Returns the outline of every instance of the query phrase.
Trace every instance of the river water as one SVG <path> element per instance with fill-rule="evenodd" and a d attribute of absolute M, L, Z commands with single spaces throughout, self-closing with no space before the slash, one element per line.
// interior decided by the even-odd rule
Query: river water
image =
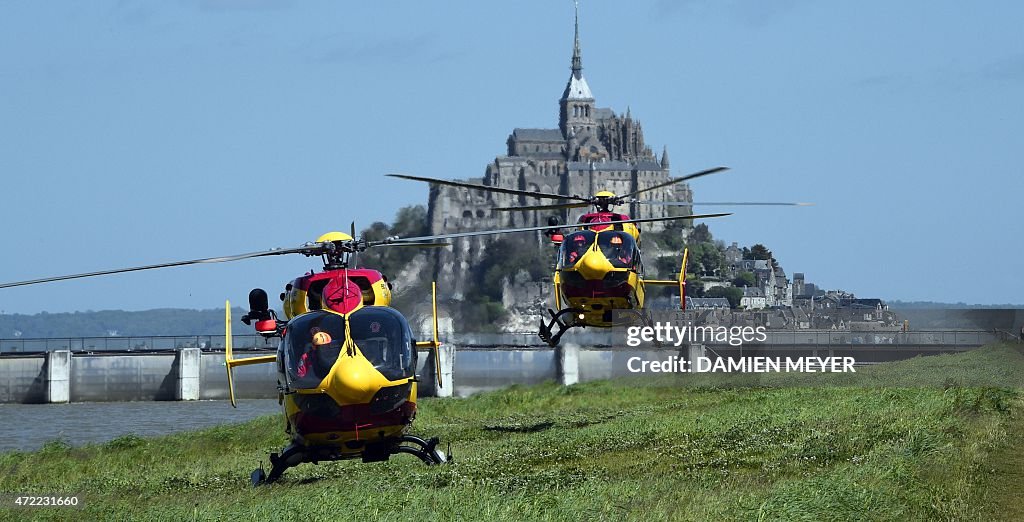
<path fill-rule="evenodd" d="M 37 450 L 47 441 L 60 438 L 75 446 L 90 443 L 101 443 L 131 433 L 146 437 L 204 428 L 227 423 L 239 423 L 263 415 L 280 414 L 281 408 L 275 399 L 246 399 L 238 402 L 238 408 L 232 408 L 228 401 L 115 402 L 103 403 L 35 404 L 0 404 L 0 452 L 15 450 Z"/>

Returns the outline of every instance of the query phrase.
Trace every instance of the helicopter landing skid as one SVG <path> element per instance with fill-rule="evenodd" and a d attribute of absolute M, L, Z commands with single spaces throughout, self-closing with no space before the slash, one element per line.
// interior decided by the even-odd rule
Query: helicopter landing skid
<path fill-rule="evenodd" d="M 436 448 L 439 441 L 437 436 L 425 441 L 418 437 L 406 435 L 400 438 L 401 442 L 394 450 L 394 453 L 405 453 L 413 455 L 417 457 L 427 465 L 443 464 L 449 462 L 451 456 L 450 447 L 448 455 Z"/>
<path fill-rule="evenodd" d="M 309 447 L 293 443 L 287 446 L 280 454 L 274 452 L 270 456 L 271 466 L 270 474 L 266 473 L 262 466 L 251 473 L 251 482 L 253 486 L 272 483 L 278 480 L 286 469 L 305 463 L 318 463 L 322 461 L 334 461 L 358 458 L 361 454 L 343 454 L 333 447 Z M 364 462 L 387 461 L 393 454 L 404 453 L 414 455 L 428 465 L 443 464 L 450 461 L 451 456 L 437 449 L 439 441 L 436 437 L 426 440 L 414 436 L 404 435 L 397 442 L 368 444 L 361 455 Z"/>
<path fill-rule="evenodd" d="M 562 321 L 563 316 L 572 314 L 583 313 L 584 310 L 573 308 L 560 310 L 557 314 L 553 309 L 547 309 L 552 318 L 548 324 L 541 318 L 539 333 L 539 337 L 551 347 L 556 347 L 562 335 L 568 330 L 574 327 L 581 326 L 572 320 L 568 323 Z M 558 331 L 553 333 L 551 329 L 557 325 Z"/>

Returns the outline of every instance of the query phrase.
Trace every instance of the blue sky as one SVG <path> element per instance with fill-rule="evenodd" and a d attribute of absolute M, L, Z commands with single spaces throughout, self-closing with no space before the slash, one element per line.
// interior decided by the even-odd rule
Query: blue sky
<path fill-rule="evenodd" d="M 392 219 L 396 208 L 426 201 L 426 186 L 382 177 L 389 172 L 453 178 L 480 176 L 514 127 L 554 127 L 572 52 L 572 1 L 333 2 L 180 0 L 157 2 L 0 2 L 0 174 L 3 180 L 1 282 L 298 245 L 332 229 Z M 710 223 L 715 236 L 728 242 L 767 244 L 789 273 L 800 272 L 824 288 L 843 288 L 865 297 L 979 303 L 1023 303 L 1021 277 L 1024 126 L 1024 5 L 1018 2 L 886 1 L 834 2 L 740 0 L 603 2 L 581 3 L 583 68 L 598 104 L 641 119 L 648 143 L 657 151 L 667 144 L 675 175 L 724 164 L 733 170 L 692 184 L 698 200 L 813 200 L 814 208 L 738 208 L 734 216 Z M 95 278 L 0 291 L 0 310 L 6 313 L 175 307 L 214 308 L 228 298 L 240 304 L 254 285 L 273 291 L 317 264 L 317 260 L 289 257 Z"/>

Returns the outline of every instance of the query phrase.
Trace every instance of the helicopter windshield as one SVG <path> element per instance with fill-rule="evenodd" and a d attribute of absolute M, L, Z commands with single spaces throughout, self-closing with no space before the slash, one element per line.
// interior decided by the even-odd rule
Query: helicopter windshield
<path fill-rule="evenodd" d="M 606 259 L 616 268 L 629 268 L 633 267 L 635 259 L 636 244 L 632 236 L 625 232 L 615 231 L 606 231 L 599 234 L 597 240 L 598 245 Z"/>
<path fill-rule="evenodd" d="M 560 249 L 559 260 L 559 268 L 573 266 L 593 244 L 596 236 L 595 232 L 588 230 L 584 230 L 571 233 L 565 236 Z"/>
<path fill-rule="evenodd" d="M 315 389 L 328 374 L 338 357 L 345 340 L 345 324 L 343 316 L 323 311 L 314 311 L 295 318 L 289 323 L 283 343 L 285 347 L 284 356 L 288 379 L 289 387 L 297 389 Z"/>
<path fill-rule="evenodd" d="M 352 338 L 362 353 L 384 377 L 392 381 L 414 375 L 416 363 L 416 353 L 413 347 L 413 337 L 408 323 L 397 310 L 387 307 L 365 307 L 350 315 Z"/>
<path fill-rule="evenodd" d="M 345 317 L 331 312 L 314 311 L 295 318 L 289 323 L 284 343 L 285 347 L 284 354 L 289 386 L 294 389 L 310 389 L 318 387 L 337 361 L 345 341 Z M 351 336 L 359 350 L 382 375 L 391 380 L 412 376 L 415 370 L 416 358 L 411 331 L 406 320 L 394 309 L 383 307 L 366 307 L 348 315 L 347 319 L 351 321 Z"/>

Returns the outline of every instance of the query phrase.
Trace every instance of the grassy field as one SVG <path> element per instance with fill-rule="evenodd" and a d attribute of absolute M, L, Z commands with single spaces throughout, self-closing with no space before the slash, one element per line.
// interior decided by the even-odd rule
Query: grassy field
<path fill-rule="evenodd" d="M 929 357 L 872 367 L 852 375 L 781 376 L 771 382 L 704 376 L 697 380 L 674 377 L 602 381 L 566 387 L 551 385 L 513 388 L 463 399 L 424 399 L 413 431 L 451 443 L 455 461 L 450 465 L 428 468 L 406 454 L 384 463 L 341 462 L 293 467 L 278 484 L 253 489 L 247 482 L 250 470 L 285 443 L 279 417 L 267 417 L 243 424 L 157 438 L 123 437 L 105 444 L 71 448 L 57 440 L 37 452 L 0 454 L 0 492 L 78 493 L 85 509 L 0 510 L 0 520 L 36 517 L 42 519 L 303 520 L 1024 520 L 1024 463 L 1019 448 L 1024 435 L 1024 357 L 1015 345 L 996 345 L 965 354 Z"/>

